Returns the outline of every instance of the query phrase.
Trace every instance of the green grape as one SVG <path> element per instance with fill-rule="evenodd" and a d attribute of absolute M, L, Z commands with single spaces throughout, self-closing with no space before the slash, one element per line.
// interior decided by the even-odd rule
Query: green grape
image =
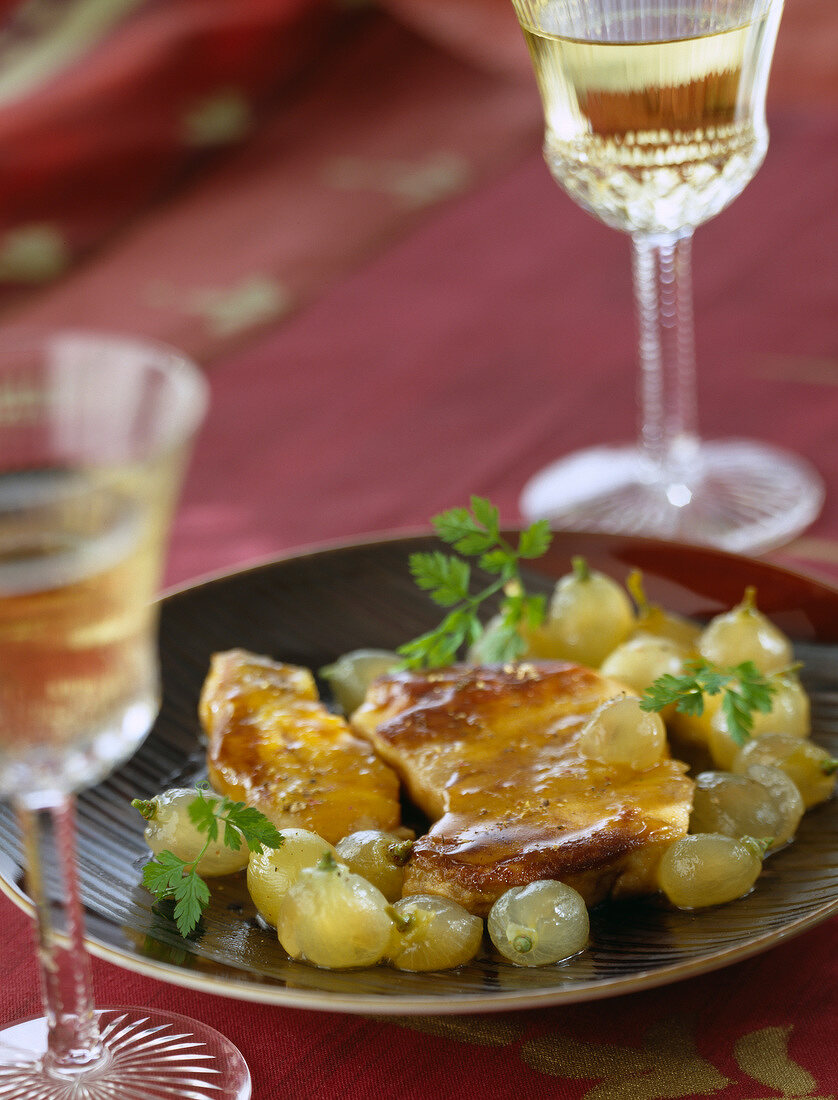
<path fill-rule="evenodd" d="M 401 658 L 395 652 L 368 648 L 351 651 L 343 655 L 331 665 L 320 670 L 320 674 L 328 683 L 336 701 L 346 715 L 353 713 L 363 702 L 370 684 L 379 676 L 391 671 L 400 664 Z"/>
<path fill-rule="evenodd" d="M 643 771 L 658 764 L 667 754 L 666 726 L 658 713 L 641 710 L 637 697 L 620 696 L 606 701 L 597 708 L 581 732 L 578 746 L 584 755 L 606 764 L 623 765 L 637 771 Z"/>
<path fill-rule="evenodd" d="M 687 651 L 676 642 L 668 638 L 645 633 L 638 633 L 616 647 L 606 658 L 600 667 L 602 675 L 618 681 L 641 695 L 656 679 L 665 674 L 680 676 L 684 674 L 684 665 L 688 655 Z"/>
<path fill-rule="evenodd" d="M 280 848 L 251 853 L 247 869 L 247 885 L 251 898 L 262 916 L 271 926 L 276 926 L 280 906 L 286 894 L 304 869 L 316 865 L 327 852 L 335 858 L 338 854 L 333 846 L 317 834 L 307 830 L 296 828 L 283 829 L 284 843 Z"/>
<path fill-rule="evenodd" d="M 772 834 L 771 851 L 775 850 L 787 843 L 794 837 L 805 809 L 801 794 L 791 779 L 780 769 L 774 766 L 759 764 L 751 764 L 745 773 L 745 777 L 756 781 L 768 790 L 776 807 L 778 818 L 777 826 Z"/>
<path fill-rule="evenodd" d="M 763 841 L 750 837 L 734 838 L 718 834 L 697 834 L 683 837 L 673 843 L 663 855 L 658 872 L 659 886 L 672 904 L 682 909 L 694 909 L 726 903 L 746 895 L 753 888 L 761 871 L 765 845 Z"/>
<path fill-rule="evenodd" d="M 207 802 L 219 803 L 220 797 L 207 791 L 200 792 L 195 788 L 172 788 L 137 806 L 148 822 L 144 835 L 147 844 L 155 855 L 166 849 L 189 864 L 196 859 L 207 841 L 207 833 L 199 830 L 189 817 L 188 806 L 202 795 Z M 238 851 L 227 847 L 224 842 L 225 825 L 222 821 L 219 825 L 218 839 L 210 844 L 194 870 L 202 877 L 216 877 L 234 873 L 244 868 L 248 864 L 249 850 L 238 830 L 234 830 L 241 841 Z"/>
<path fill-rule="evenodd" d="M 352 871 L 362 876 L 378 888 L 391 903 L 401 897 L 405 865 L 412 849 L 412 841 L 395 833 L 377 830 L 361 830 L 340 840 L 336 847 L 337 853 Z"/>
<path fill-rule="evenodd" d="M 529 647 L 529 655 L 539 658 L 559 658 L 598 668 L 607 655 L 626 638 L 634 624 L 634 611 L 625 590 L 614 580 L 602 573 L 590 570 L 583 559 L 575 558 L 573 564 L 573 571 L 560 579 L 554 588 L 546 620 L 541 627 L 523 632 Z"/>
<path fill-rule="evenodd" d="M 688 653 L 695 649 L 701 628 L 698 624 L 684 617 L 665 610 L 657 604 L 650 603 L 646 596 L 641 571 L 633 570 L 627 579 L 626 586 L 637 606 L 637 622 L 631 637 L 640 634 L 653 636 L 672 642 L 682 650 Z"/>
<path fill-rule="evenodd" d="M 796 832 L 803 810 L 802 801 L 793 783 L 776 769 L 766 769 L 762 772 L 742 775 L 718 771 L 703 772 L 696 776 L 690 820 L 690 832 L 694 834 L 720 834 L 735 838 L 745 835 L 771 838 L 771 848 L 775 849 L 788 842 Z"/>
<path fill-rule="evenodd" d="M 284 897 L 279 908 L 276 925 L 279 942 L 291 957 L 328 969 L 345 969 L 373 966 L 388 954 L 395 932 L 395 924 L 389 912 L 389 903 L 380 891 L 360 876 L 339 865 L 329 853 L 317 866 L 303 869 Z"/>
<path fill-rule="evenodd" d="M 589 934 L 589 919 L 584 900 L 576 890 L 557 880 L 541 880 L 524 886 L 511 888 L 494 903 L 489 914 L 487 925 L 491 940 L 501 954 L 516 965 L 534 967 L 555 963 L 568 958 L 585 948 Z"/>
<path fill-rule="evenodd" d="M 756 607 L 756 590 L 752 587 L 748 587 L 741 603 L 730 610 L 713 618 L 698 638 L 698 652 L 708 660 L 723 668 L 731 667 L 750 660 L 765 675 L 777 672 L 790 666 L 794 660 L 790 639 L 764 616 Z"/>
<path fill-rule="evenodd" d="M 732 765 L 732 770 L 737 773 L 746 773 L 751 766 L 757 764 L 768 765 L 780 768 L 792 781 L 799 791 L 806 810 L 829 799 L 833 794 L 838 776 L 838 760 L 834 758 L 822 747 L 807 739 L 784 733 L 764 735 L 747 743 L 737 753 Z"/>
<path fill-rule="evenodd" d="M 431 895 L 411 895 L 396 902 L 393 907 L 397 932 L 391 945 L 389 957 L 394 968 L 410 971 L 423 971 L 449 969 L 465 965 L 476 955 L 481 946 L 483 931 L 483 921 L 452 900 L 444 897 Z"/>

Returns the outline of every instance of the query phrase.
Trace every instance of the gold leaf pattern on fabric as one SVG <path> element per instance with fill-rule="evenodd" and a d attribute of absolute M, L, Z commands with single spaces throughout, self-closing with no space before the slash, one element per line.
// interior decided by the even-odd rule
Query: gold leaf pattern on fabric
<path fill-rule="evenodd" d="M 525 1041 L 520 1048 L 521 1061 L 531 1069 L 549 1076 L 595 1082 L 582 1096 L 581 1100 L 676 1100 L 687 1097 L 711 1097 L 733 1083 L 713 1063 L 699 1053 L 695 1038 L 695 1024 L 691 1017 L 662 1019 L 648 1029 L 640 1047 L 608 1043 L 590 1042 L 555 1031 Z M 769 1027 L 740 1036 L 733 1046 L 738 1067 L 751 1078 L 776 1091 L 785 1100 L 837 1100 L 833 1095 L 813 1095 L 818 1083 L 808 1071 L 789 1057 L 787 1046 L 792 1027 Z M 494 1017 L 370 1017 L 384 1023 L 403 1027 L 442 1039 L 476 1045 L 502 1047 L 519 1042 L 527 1028 L 513 1014 Z M 751 1100 L 779 1100 L 775 1097 L 752 1097 Z"/>
<path fill-rule="evenodd" d="M 769 1027 L 743 1035 L 735 1043 L 734 1052 L 737 1063 L 744 1072 L 762 1084 L 777 1090 L 785 1097 L 795 1097 L 808 1096 L 817 1087 L 817 1083 L 809 1072 L 790 1058 L 788 1052 L 788 1040 L 793 1029 L 789 1027 Z"/>
<path fill-rule="evenodd" d="M 323 176 L 325 183 L 335 189 L 349 191 L 377 191 L 392 196 L 404 206 L 415 208 L 426 206 L 463 191 L 472 177 L 467 159 L 459 154 L 442 152 L 417 162 L 383 159 L 371 159 L 349 156 L 333 158 L 325 166 Z"/>
<path fill-rule="evenodd" d="M 276 280 L 266 275 L 254 274 L 227 288 L 178 288 L 158 281 L 147 288 L 146 299 L 154 308 L 163 308 L 201 317 L 212 335 L 218 337 L 232 336 L 282 318 L 293 308 L 293 297 L 288 289 Z"/>
<path fill-rule="evenodd" d="M 375 1017 L 384 1022 L 440 1038 L 490 1047 L 503 1047 L 518 1041 L 524 1033 L 525 1028 L 517 1017 L 510 1015 L 498 1015 L 489 1017 L 462 1017 L 424 1016 L 397 1018 L 387 1017 Z"/>
<path fill-rule="evenodd" d="M 524 1043 L 520 1058 L 532 1069 L 557 1077 L 568 1077 L 600 1081 L 584 1094 L 584 1100 L 666 1100 L 697 1095 L 709 1096 L 731 1083 L 713 1064 L 701 1056 L 696 1047 L 692 1022 L 684 1019 L 669 1018 L 656 1023 L 647 1033 L 640 1048 L 611 1044 L 591 1043 L 555 1032 Z"/>
<path fill-rule="evenodd" d="M 252 113 L 250 103 L 242 91 L 232 88 L 220 90 L 190 106 L 183 116 L 182 125 L 185 143 L 198 147 L 207 147 L 227 144 L 241 139 L 250 131 L 252 123 Z"/>
<path fill-rule="evenodd" d="M 0 281 L 15 283 L 37 284 L 51 281 L 66 271 L 71 261 L 70 250 L 60 229 L 47 223 L 34 223 L 11 230 L 0 239 Z"/>

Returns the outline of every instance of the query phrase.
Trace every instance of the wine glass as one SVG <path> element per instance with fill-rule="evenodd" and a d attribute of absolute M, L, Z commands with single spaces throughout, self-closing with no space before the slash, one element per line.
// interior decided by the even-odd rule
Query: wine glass
<path fill-rule="evenodd" d="M 554 178 L 579 205 L 608 225 L 631 234 L 635 293 L 640 331 L 639 438 L 636 445 L 595 447 L 567 456 L 535 475 L 524 487 L 520 509 L 527 519 L 548 518 L 554 527 L 652 535 L 754 552 L 778 545 L 807 526 L 818 515 L 823 500 L 823 483 L 808 463 L 779 448 L 745 440 L 701 441 L 697 435 L 694 349 L 690 277 L 692 231 L 722 210 L 746 187 L 764 159 L 769 141 L 764 112 L 767 85 L 783 0 L 512 0 L 531 55 L 545 114 L 545 159 Z"/>
<path fill-rule="evenodd" d="M 169 524 L 189 446 L 206 408 L 206 385 L 196 367 L 167 348 L 111 335 L 67 332 L 27 336 L 5 332 L 0 345 L 0 795 L 14 800 L 24 840 L 28 890 L 34 904 L 45 1017 L 18 1023 L 0 1032 L 0 1095 L 6 1100 L 205 1098 L 250 1097 L 250 1076 L 239 1051 L 213 1029 L 182 1017 L 145 1008 L 94 1009 L 74 856 L 74 790 L 94 784 L 136 749 L 152 725 L 159 703 L 155 597 Z"/>

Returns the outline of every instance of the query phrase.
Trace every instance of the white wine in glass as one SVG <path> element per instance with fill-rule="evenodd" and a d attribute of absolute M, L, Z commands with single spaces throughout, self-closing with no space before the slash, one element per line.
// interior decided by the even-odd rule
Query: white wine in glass
<path fill-rule="evenodd" d="M 701 441 L 696 424 L 696 387 L 690 275 L 690 246 L 694 229 L 720 212 L 743 190 L 763 162 L 768 146 L 765 106 L 768 77 L 782 11 L 782 0 L 512 0 L 532 59 L 545 114 L 545 159 L 554 178 L 579 205 L 606 224 L 630 234 L 640 336 L 639 437 L 635 445 L 596 447 L 564 457 L 534 476 L 522 491 L 521 510 L 528 519 L 547 518 L 558 528 L 650 535 L 753 552 L 783 543 L 811 523 L 823 503 L 823 483 L 808 463 L 780 448 L 746 440 Z"/>
<path fill-rule="evenodd" d="M 5 1100 L 154 1100 L 185 1097 L 247 1100 L 251 1080 L 242 1056 L 231 1043 L 205 1024 L 148 1008 L 94 1008 L 74 858 L 73 815 L 75 790 L 94 784 L 137 748 L 153 724 L 159 705 L 156 598 L 170 520 L 189 447 L 204 414 L 207 388 L 198 368 L 167 348 L 113 336 L 66 332 L 23 336 L 6 330 L 0 343 L 0 796 L 11 798 L 17 809 L 25 847 L 28 891 L 34 906 L 45 1015 L 0 1030 L 0 1096 Z"/>

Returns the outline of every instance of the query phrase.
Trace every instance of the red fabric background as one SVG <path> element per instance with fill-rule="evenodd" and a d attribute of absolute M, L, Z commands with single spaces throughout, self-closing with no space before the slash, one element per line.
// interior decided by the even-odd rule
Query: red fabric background
<path fill-rule="evenodd" d="M 201 358 L 214 393 L 175 525 L 168 578 L 171 583 L 322 540 L 425 525 L 430 514 L 478 492 L 491 496 L 513 523 L 522 482 L 545 462 L 581 444 L 629 437 L 634 429 L 634 326 L 626 240 L 590 220 L 556 189 L 540 160 L 538 104 L 516 29 L 504 4 L 393 0 L 391 15 L 256 0 L 231 4 L 145 3 L 90 56 L 87 71 L 66 74 L 59 111 L 0 109 L 7 166 L 12 148 L 44 182 L 46 159 L 79 178 L 54 192 L 24 174 L 0 176 L 0 211 L 67 225 L 74 264 L 57 280 L 3 291 L 2 320 L 117 327 L 169 339 Z M 238 1043 L 252 1068 L 256 1099 L 357 1100 L 546 1096 L 575 1100 L 717 1096 L 727 1100 L 838 1096 L 834 1041 L 838 1027 L 838 924 L 832 920 L 765 955 L 678 985 L 588 1005 L 496 1016 L 388 1020 L 286 1010 L 200 995 L 94 961 L 98 1002 L 159 1005 L 212 1023 Z M 772 557 L 838 578 L 838 312 L 838 107 L 834 12 L 813 0 L 791 0 L 781 36 L 769 118 L 773 139 L 766 164 L 742 198 L 695 238 L 695 278 L 703 427 L 708 435 L 733 432 L 771 439 L 809 456 L 828 481 L 827 507 L 810 532 Z M 222 93 L 232 82 L 253 92 L 253 129 L 223 148 L 185 149 L 173 142 L 165 108 L 195 89 Z M 40 1011 L 28 921 L 0 898 L 0 1023 Z M 126 126 L 105 80 L 136 108 L 137 128 Z M 108 176 L 124 145 L 135 180 Z"/>
<path fill-rule="evenodd" d="M 312 58 L 341 21 L 335 8 L 325 0 L 238 0 L 234 6 L 221 0 L 181 0 L 176 4 L 142 0 L 127 16 L 108 27 L 87 46 L 79 60 L 68 60 L 27 94 L 0 103 L 0 149 L 4 150 L 0 178 L 0 227 L 6 230 L 50 218 L 64 229 L 70 254 L 78 259 L 161 196 L 204 162 L 209 152 L 189 140 L 184 131 L 186 113 L 214 93 L 233 87 L 245 94 L 253 112 L 246 131 L 262 122 L 268 103 L 312 64 Z M 29 37 L 47 41 L 58 36 L 65 13 L 60 4 L 52 4 L 53 18 Z M 71 12 L 78 0 L 69 0 L 62 7 Z M 25 8 L 17 16 L 25 24 Z"/>

